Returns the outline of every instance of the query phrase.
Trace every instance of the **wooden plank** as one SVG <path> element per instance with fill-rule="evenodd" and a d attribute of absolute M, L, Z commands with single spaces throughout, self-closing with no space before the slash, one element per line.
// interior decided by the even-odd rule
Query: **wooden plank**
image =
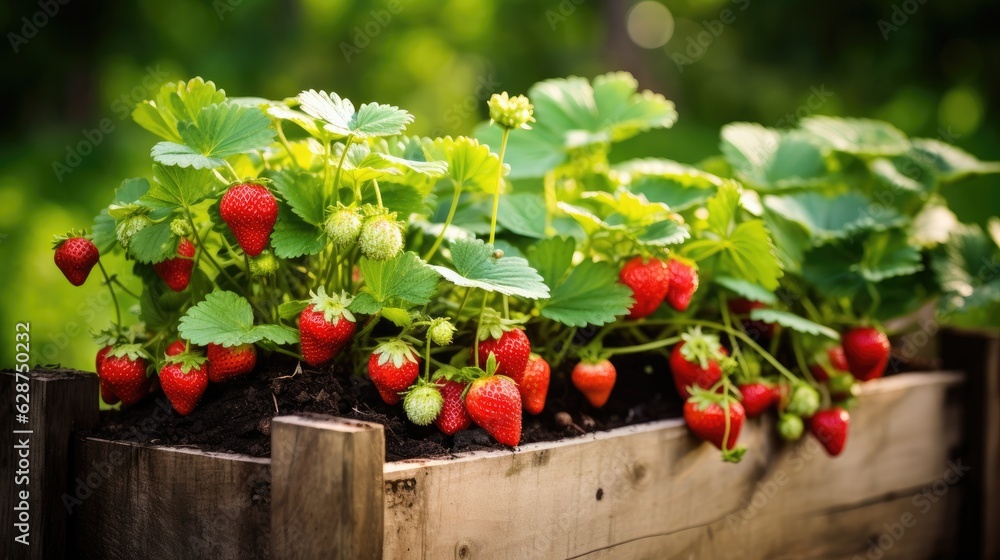
<path fill-rule="evenodd" d="M 4 475 L 0 484 L 0 524 L 3 528 L 3 557 L 11 559 L 61 558 L 66 553 L 66 511 L 60 501 L 68 474 L 70 435 L 73 430 L 92 427 L 98 420 L 98 380 L 96 375 L 65 371 L 41 371 L 27 373 L 27 400 L 23 398 L 24 379 L 11 372 L 0 372 L 0 408 L 2 415 L 0 442 L 0 465 L 4 466 Z M 16 416 L 15 405 L 28 405 L 26 424 L 21 424 Z M 27 545 L 14 539 L 27 531 Z M 25 519 L 28 523 L 18 527 Z"/>
<path fill-rule="evenodd" d="M 1000 337 L 996 332 L 949 329 L 942 333 L 940 344 L 941 359 L 945 366 L 967 372 L 968 379 L 963 397 L 964 425 L 967 436 L 962 456 L 968 459 L 974 468 L 969 477 L 968 499 L 963 502 L 960 525 L 963 530 L 960 553 L 963 558 L 995 559 L 1000 557 L 1000 492 Z"/>
<path fill-rule="evenodd" d="M 782 445 L 773 434 L 773 419 L 749 422 L 740 440 L 752 448 L 740 465 L 722 464 L 716 449 L 693 438 L 680 421 L 657 422 L 558 442 L 527 445 L 514 452 L 475 453 L 453 459 L 394 463 L 385 465 L 385 558 L 519 559 L 524 558 L 627 558 L 684 556 L 709 546 L 723 529 L 735 534 L 729 540 L 744 558 L 763 558 L 809 537 L 828 538 L 823 520 L 784 526 L 772 518 L 802 520 L 817 517 L 841 517 L 839 508 L 875 508 L 856 534 L 867 530 L 877 537 L 876 514 L 897 512 L 894 505 L 874 507 L 941 479 L 960 437 L 957 402 L 948 395 L 962 380 L 958 373 L 901 375 L 865 385 L 846 450 L 838 459 L 829 459 L 810 438 L 793 445 Z M 935 539 L 949 532 L 945 524 L 927 523 L 920 538 Z M 750 522 L 739 523 L 749 510 L 762 526 L 759 531 L 744 530 Z M 766 533 L 767 547 L 760 546 L 749 534 Z M 660 542 L 643 552 L 637 543 Z M 695 554 L 691 557 L 722 557 L 726 554 Z"/>
<path fill-rule="evenodd" d="M 382 559 L 383 511 L 382 474 L 385 455 L 383 426 L 377 424 L 313 415 L 276 417 L 272 423 L 272 504 L 271 527 L 273 556 L 276 560 L 321 558 L 333 560 Z"/>
<path fill-rule="evenodd" d="M 262 559 L 270 557 L 269 502 L 270 461 L 243 456 L 202 452 L 193 450 L 129 444 L 89 438 L 74 441 L 75 468 L 66 499 L 71 511 L 71 557 L 116 560 L 152 560 L 182 558 L 210 558 L 224 560 Z M 169 411 L 164 407 L 150 418 L 151 423 Z"/>

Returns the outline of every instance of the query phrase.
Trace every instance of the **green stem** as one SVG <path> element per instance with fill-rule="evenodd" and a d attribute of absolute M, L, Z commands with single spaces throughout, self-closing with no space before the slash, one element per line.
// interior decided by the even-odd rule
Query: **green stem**
<path fill-rule="evenodd" d="M 701 326 L 718 330 L 733 334 L 742 341 L 749 346 L 774 367 L 780 373 L 794 383 L 802 381 L 751 338 L 743 333 L 721 324 L 709 321 L 699 320 L 674 319 L 675 322 L 695 326 Z"/>
<path fill-rule="evenodd" d="M 679 342 L 682 339 L 678 336 L 660 340 L 653 341 L 643 344 L 609 349 L 605 349 L 605 353 L 612 355 L 617 355 L 634 353 L 638 353 L 670 346 Z"/>
<path fill-rule="evenodd" d="M 484 291 L 483 299 L 478 319 L 476 326 L 474 342 L 474 353 L 475 367 L 480 367 L 479 358 L 479 337 L 478 330 L 484 316 L 489 293 Z"/>
<path fill-rule="evenodd" d="M 746 379 L 749 380 L 750 376 L 749 368 L 744 359 L 738 344 L 736 342 L 735 338 L 731 333 L 727 333 L 731 345 L 733 349 L 733 357 L 740 365 Z M 724 296 L 719 295 L 720 308 L 724 323 L 727 327 L 732 328 L 732 323 L 728 308 Z"/>
<path fill-rule="evenodd" d="M 122 329 L 122 323 L 120 307 L 117 297 L 109 276 L 107 273 L 102 261 L 99 258 L 98 265 L 105 279 L 105 284 L 107 285 L 114 304 L 116 315 L 116 324 L 120 333 Z"/>
<path fill-rule="evenodd" d="M 472 290 L 472 288 L 468 288 L 465 292 L 465 294 L 455 315 L 456 323 L 460 318 L 461 314 L 468 300 Z"/>
<path fill-rule="evenodd" d="M 455 183 L 454 193 L 450 209 L 441 231 L 436 238 L 432 246 L 422 259 L 425 261 L 430 261 L 442 243 L 448 228 L 452 222 L 458 207 L 462 190 L 461 183 Z"/>
<path fill-rule="evenodd" d="M 112 275 L 110 279 L 112 282 L 119 286 L 121 290 L 130 296 L 136 299 L 140 299 L 140 296 L 136 294 L 129 289 L 118 279 L 117 275 Z"/>
<path fill-rule="evenodd" d="M 792 346 L 796 361 L 800 369 L 808 380 L 810 384 L 816 386 L 817 382 L 813 377 L 804 357 L 800 342 L 797 337 L 792 336 Z"/>
<path fill-rule="evenodd" d="M 503 168 L 503 164 L 507 142 L 509 137 L 510 129 L 504 126 L 502 135 L 499 153 L 499 164 L 496 185 L 493 202 L 491 218 L 491 223 L 489 239 L 490 244 L 494 244 L 500 195 L 502 182 Z"/>
<path fill-rule="evenodd" d="M 377 204 L 380 209 L 384 207 L 383 204 L 381 195 L 377 180 L 378 179 L 373 179 L 372 181 L 377 200 Z"/>
<path fill-rule="evenodd" d="M 294 156 L 292 148 L 289 142 L 285 136 L 283 130 L 282 125 L 280 119 L 276 123 L 276 127 L 277 135 L 281 144 L 285 148 L 289 158 L 294 166 L 299 167 L 298 163 Z"/>
<path fill-rule="evenodd" d="M 299 354 L 285 349 L 280 347 L 274 347 L 273 351 L 281 354 L 289 356 L 298 360 L 301 361 L 304 359 Z"/>
<path fill-rule="evenodd" d="M 430 381 L 431 350 L 431 341 L 430 336 L 426 336 L 425 359 L 425 363 L 424 380 L 428 382 Z"/>
<path fill-rule="evenodd" d="M 336 202 L 340 204 L 340 182 L 343 166 L 348 150 L 352 143 L 354 138 L 353 135 L 349 135 L 345 140 L 344 149 L 338 164 L 337 170 L 334 181 L 335 197 Z M 327 168 L 327 173 L 323 182 L 326 184 L 329 174 L 329 155 L 332 155 L 328 147 Z"/>
<path fill-rule="evenodd" d="M 576 335 L 578 328 L 573 326 L 563 340 L 558 353 L 555 357 L 551 367 L 556 367 L 562 363 L 566 356 L 571 346 L 571 342 Z"/>
<path fill-rule="evenodd" d="M 225 160 L 223 160 L 227 168 L 232 175 L 235 181 L 240 181 L 240 177 L 239 176 L 235 170 L 229 162 Z"/>

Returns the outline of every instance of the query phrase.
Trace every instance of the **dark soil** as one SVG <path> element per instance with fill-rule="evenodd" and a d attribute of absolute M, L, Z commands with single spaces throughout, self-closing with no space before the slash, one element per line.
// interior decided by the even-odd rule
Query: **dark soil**
<path fill-rule="evenodd" d="M 262 362 L 252 375 L 220 385 L 211 384 L 198 407 L 190 416 L 182 417 L 172 410 L 162 393 L 155 393 L 128 410 L 103 412 L 100 426 L 85 435 L 107 439 L 159 445 L 190 446 L 206 451 L 229 452 L 262 457 L 270 456 L 270 424 L 273 416 L 300 413 L 319 413 L 382 424 L 385 428 L 387 461 L 432 457 L 446 457 L 460 452 L 505 448 L 490 439 L 484 431 L 475 427 L 450 437 L 442 434 L 434 426 L 418 427 L 407 421 L 401 405 L 390 406 L 384 403 L 367 377 L 350 375 L 339 369 L 318 370 L 306 369 L 295 375 L 296 361 L 275 359 Z M 643 356 L 645 364 L 627 356 L 615 361 L 619 378 L 608 403 L 600 410 L 592 408 L 568 382 L 568 375 L 553 374 L 546 409 L 537 417 L 525 416 L 521 444 L 580 436 L 584 433 L 611 429 L 627 425 L 681 416 L 682 403 L 673 387 L 666 360 L 658 356 Z M 555 416 L 560 412 L 570 413 L 573 421 L 569 426 L 560 425 Z"/>

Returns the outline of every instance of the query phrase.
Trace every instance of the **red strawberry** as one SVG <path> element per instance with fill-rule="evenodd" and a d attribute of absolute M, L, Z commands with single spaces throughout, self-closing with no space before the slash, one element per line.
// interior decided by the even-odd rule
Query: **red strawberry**
<path fill-rule="evenodd" d="M 522 397 L 522 403 L 525 410 L 530 414 L 535 415 L 540 414 L 544 408 L 549 386 L 551 374 L 550 366 L 546 360 L 537 354 L 531 354 L 527 365 L 520 380 L 514 379 L 518 384 L 518 389 Z"/>
<path fill-rule="evenodd" d="M 398 339 L 380 344 L 371 355 L 368 362 L 368 373 L 383 400 L 390 405 L 397 404 L 400 399 L 399 393 L 405 391 L 417 378 L 420 372 L 420 359 L 411 345 Z"/>
<path fill-rule="evenodd" d="M 603 407 L 608 400 L 616 380 L 616 369 L 608 359 L 602 359 L 598 361 L 581 361 L 574 366 L 571 376 L 572 383 L 586 398 L 591 405 L 597 408 Z"/>
<path fill-rule="evenodd" d="M 210 343 L 207 348 L 208 366 L 208 379 L 214 383 L 221 383 L 245 375 L 254 369 L 257 359 L 257 352 L 254 344 L 245 344 L 233 347 L 227 347 Z"/>
<path fill-rule="evenodd" d="M 499 443 L 513 447 L 518 445 L 520 441 L 522 425 L 521 407 L 522 408 L 521 396 L 515 383 L 509 378 L 497 375 L 490 375 L 473 381 L 466 396 L 465 407 L 470 417 L 476 424 L 483 428 Z"/>
<path fill-rule="evenodd" d="M 683 399 L 689 397 L 688 387 L 695 385 L 707 390 L 720 381 L 722 377 L 722 369 L 719 362 L 727 356 L 727 352 L 721 345 L 717 335 L 703 334 L 698 326 L 682 336 L 682 342 L 675 346 L 671 354 L 669 362 L 676 388 Z"/>
<path fill-rule="evenodd" d="M 165 355 L 169 357 L 170 356 L 175 356 L 185 352 L 188 349 L 184 340 L 179 339 L 170 344 L 165 350 Z"/>
<path fill-rule="evenodd" d="M 871 327 L 862 327 L 849 330 L 842 338 L 842 344 L 850 372 L 860 381 L 868 381 L 882 376 L 888 363 L 890 352 L 890 342 L 885 334 Z"/>
<path fill-rule="evenodd" d="M 842 371 L 849 371 L 849 366 L 843 346 L 837 345 L 827 349 L 827 355 L 832 366 L 836 369 Z"/>
<path fill-rule="evenodd" d="M 100 377 L 107 384 L 109 388 L 122 402 L 126 406 L 130 406 L 138 402 L 148 393 L 150 386 L 150 381 L 146 374 L 148 364 L 142 352 L 141 346 L 134 344 L 119 346 L 107 354 L 101 367 Z"/>
<path fill-rule="evenodd" d="M 159 377 L 162 390 L 175 410 L 182 416 L 186 416 L 194 410 L 204 393 L 209 383 L 208 373 L 209 367 L 204 357 L 197 356 L 187 353 L 170 357 L 160 371 Z"/>
<path fill-rule="evenodd" d="M 739 385 L 739 390 L 742 396 L 742 403 L 747 417 L 755 417 L 763 413 L 774 403 L 775 395 L 771 387 L 760 381 Z"/>
<path fill-rule="evenodd" d="M 784 405 L 787 405 L 787 402 L 790 398 L 792 393 L 791 384 L 783 379 L 772 386 L 773 402 L 778 409 L 782 409 Z"/>
<path fill-rule="evenodd" d="M 103 364 L 108 354 L 112 351 L 114 347 L 110 345 L 106 345 L 97 352 L 95 359 L 96 372 L 100 374 Z"/>
<path fill-rule="evenodd" d="M 438 379 L 436 383 L 443 398 L 443 405 L 440 413 L 434 423 L 445 435 L 453 435 L 459 431 L 466 429 L 471 425 L 472 421 L 467 412 L 462 398 L 462 394 L 467 384 L 445 379 Z"/>
<path fill-rule="evenodd" d="M 349 342 L 355 331 L 356 325 L 354 316 L 347 308 L 353 299 L 344 292 L 340 296 L 327 294 L 322 286 L 316 292 L 310 293 L 313 297 L 310 305 L 300 314 L 299 323 L 302 355 L 307 364 L 316 367 L 322 366 L 332 361 Z"/>
<path fill-rule="evenodd" d="M 516 380 L 520 379 L 527 365 L 531 349 L 530 341 L 522 329 L 510 326 L 507 322 L 503 321 L 494 310 L 485 315 L 479 327 L 478 332 L 479 339 L 478 348 L 479 366 L 484 369 L 490 353 L 495 354 L 498 365 L 496 373 Z"/>
<path fill-rule="evenodd" d="M 628 318 L 637 319 L 645 317 L 653 313 L 660 305 L 667 295 L 670 284 L 670 276 L 667 265 L 663 260 L 656 258 L 645 259 L 641 256 L 635 256 L 626 263 L 619 275 L 619 281 L 632 290 L 635 303 L 630 307 Z"/>
<path fill-rule="evenodd" d="M 278 215 L 278 207 L 276 199 L 265 186 L 253 183 L 245 183 L 232 186 L 222 198 L 219 209 L 220 215 L 232 232 L 244 252 L 251 257 L 257 256 L 266 248 Z"/>
<path fill-rule="evenodd" d="M 182 238 L 178 245 L 176 257 L 167 259 L 153 265 L 154 270 L 173 291 L 180 292 L 186 289 L 190 281 L 194 265 L 195 247 L 189 240 Z"/>
<path fill-rule="evenodd" d="M 95 360 L 96 371 L 100 379 L 99 381 L 101 398 L 107 404 L 112 405 L 121 401 L 114 393 L 110 386 L 105 379 L 101 378 L 101 374 L 102 368 L 108 354 L 113 350 L 113 346 L 107 345 L 97 352 Z"/>
<path fill-rule="evenodd" d="M 816 362 L 810 366 L 810 370 L 816 380 L 820 382 L 825 382 L 829 380 L 832 374 L 849 371 L 849 367 L 843 347 L 839 345 L 826 348 L 825 355 L 825 361 L 821 355 L 816 358 Z M 831 366 L 834 371 L 829 371 L 828 365 Z"/>
<path fill-rule="evenodd" d="M 850 421 L 849 413 L 841 407 L 836 407 L 819 411 L 809 420 L 809 429 L 830 455 L 835 457 L 841 453 L 846 443 Z"/>
<path fill-rule="evenodd" d="M 102 401 L 109 405 L 117 404 L 120 400 L 114 392 L 109 383 L 104 380 L 100 380 L 99 387 L 100 385 L 100 395 Z"/>
<path fill-rule="evenodd" d="M 729 412 L 729 428 L 728 437 L 725 441 L 724 460 L 738 462 L 744 450 L 736 447 L 739 435 L 746 417 L 744 408 L 740 403 L 731 397 L 709 392 L 701 389 L 695 389 L 695 394 L 688 398 L 684 406 L 684 418 L 690 428 L 698 437 L 711 443 L 722 450 L 726 431 L 726 413 L 724 407 L 728 402 Z"/>
<path fill-rule="evenodd" d="M 686 310 L 694 293 L 698 289 L 699 283 L 699 278 L 697 272 L 693 266 L 684 263 L 676 259 L 671 259 L 667 264 L 669 275 L 669 287 L 666 297 L 667 302 L 676 310 L 682 312 Z"/>
<path fill-rule="evenodd" d="M 97 247 L 88 239 L 84 237 L 57 238 L 54 259 L 56 265 L 73 286 L 79 286 L 84 284 L 92 269 L 99 261 L 100 256 Z"/>

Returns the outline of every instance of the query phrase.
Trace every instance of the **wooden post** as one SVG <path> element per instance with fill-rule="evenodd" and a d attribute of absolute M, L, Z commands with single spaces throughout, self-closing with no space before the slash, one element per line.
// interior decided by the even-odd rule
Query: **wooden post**
<path fill-rule="evenodd" d="M 0 470 L 3 474 L 0 483 L 0 523 L 4 537 L 3 558 L 19 559 L 63 558 L 66 554 L 67 511 L 60 499 L 67 489 L 70 435 L 72 431 L 92 427 L 99 419 L 99 384 L 97 375 L 70 371 L 41 371 L 22 374 L 0 372 L 0 432 Z M 14 407 L 25 403 L 25 393 L 27 397 L 27 422 L 22 423 L 22 410 Z M 23 530 L 27 529 L 26 544 Z M 20 525 L 26 517 L 27 525 Z"/>
<path fill-rule="evenodd" d="M 272 474 L 271 507 L 272 556 L 275 560 L 321 558 L 336 560 L 377 560 L 382 558 L 384 501 L 383 474 L 385 448 L 383 426 L 376 424 L 314 415 L 276 417 L 272 423 Z"/>
<path fill-rule="evenodd" d="M 1000 524 L 1000 336 L 993 332 L 948 329 L 941 334 L 941 357 L 944 368 L 965 371 L 967 378 L 963 407 L 964 412 L 965 444 L 963 455 L 971 465 L 967 489 L 964 495 L 960 520 L 961 536 L 959 558 L 1000 559 L 1000 534 L 996 531 Z"/>

